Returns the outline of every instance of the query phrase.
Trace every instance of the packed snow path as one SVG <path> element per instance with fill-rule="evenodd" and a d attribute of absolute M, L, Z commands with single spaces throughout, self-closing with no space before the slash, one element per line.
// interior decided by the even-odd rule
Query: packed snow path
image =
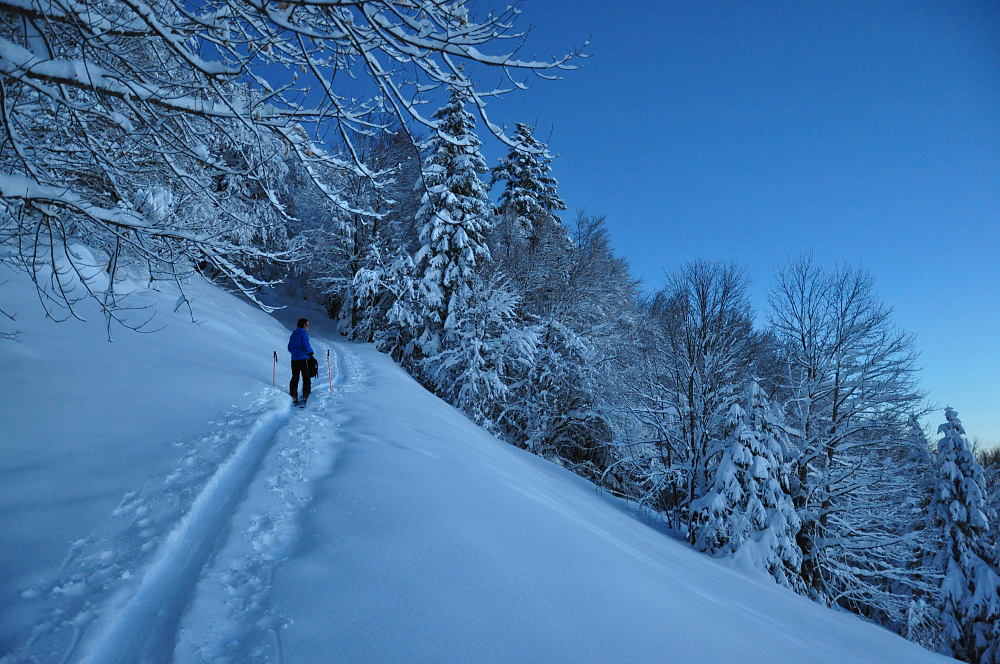
<path fill-rule="evenodd" d="M 227 524 L 232 520 L 236 507 L 259 468 L 264 455 L 274 446 L 277 432 L 287 423 L 290 410 L 287 404 L 263 415 L 232 455 L 209 480 L 180 524 L 166 537 L 155 560 L 143 577 L 141 583 L 128 602 L 98 639 L 92 654 L 84 661 L 94 664 L 111 664 L 141 661 L 154 661 L 173 650 L 180 616 L 198 580 L 200 571 L 223 535 Z"/>
<path fill-rule="evenodd" d="M 259 582 L 272 574 L 297 536 L 297 513 L 309 500 L 309 481 L 326 473 L 333 458 L 337 402 L 353 388 L 340 355 L 333 354 L 332 394 L 325 374 L 316 379 L 307 410 L 294 409 L 281 386 L 217 423 L 216 431 L 193 442 L 177 467 L 154 489 L 139 487 L 127 494 L 111 517 L 131 519 L 113 540 L 95 537 L 73 542 L 58 579 L 49 585 L 23 591 L 22 599 L 49 598 L 51 606 L 23 646 L 1 658 L 0 662 L 84 662 L 91 664 L 171 662 L 178 658 L 179 626 L 195 595 L 201 604 L 216 601 L 212 623 L 199 634 L 199 642 L 186 644 L 199 661 L 218 661 L 228 651 L 240 661 L 248 646 L 259 642 L 271 645 L 268 661 L 277 661 L 275 625 L 282 623 L 268 607 L 270 587 Z M 314 338 L 315 346 L 331 345 Z M 231 637 L 240 635 L 235 647 Z"/>

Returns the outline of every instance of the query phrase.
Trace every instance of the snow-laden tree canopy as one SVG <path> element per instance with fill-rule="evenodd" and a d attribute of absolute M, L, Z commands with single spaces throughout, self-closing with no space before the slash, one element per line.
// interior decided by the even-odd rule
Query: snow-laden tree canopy
<path fill-rule="evenodd" d="M 929 511 L 942 542 L 936 567 L 944 575 L 941 584 L 941 648 L 944 653 L 965 661 L 995 664 L 1000 661 L 1000 563 L 997 559 L 994 543 L 990 541 L 990 511 L 985 498 L 985 480 L 982 467 L 969 448 L 964 429 L 956 411 L 948 407 L 946 411 L 946 422 L 940 425 L 937 460 L 939 480 Z"/>
<path fill-rule="evenodd" d="M 464 89 L 452 89 L 449 101 L 434 114 L 438 127 L 425 144 L 427 155 L 422 168 L 424 191 L 416 218 L 421 246 L 415 257 L 425 321 L 419 342 L 425 355 L 433 355 L 440 351 L 444 336 L 458 331 L 457 309 L 461 301 L 471 294 L 478 270 L 491 258 L 485 236 L 492 225 L 492 205 L 481 177 L 488 170 L 481 150 L 481 142 L 474 131 L 475 119 L 467 109 L 470 97 Z"/>
<path fill-rule="evenodd" d="M 331 1 L 157 0 L 4 0 L 0 2 L 0 239 L 3 255 L 28 269 L 54 309 L 69 308 L 81 297 L 96 297 L 110 314 L 119 305 L 100 291 L 114 291 L 115 276 L 124 265 L 140 265 L 152 278 L 176 278 L 195 266 L 226 278 L 249 295 L 260 282 L 247 264 L 294 258 L 282 228 L 286 213 L 279 200 L 283 161 L 297 162 L 332 202 L 349 211 L 353 204 L 323 180 L 323 173 L 344 169 L 378 180 L 380 174 L 365 167 L 354 146 L 356 136 L 381 131 L 386 110 L 401 124 L 416 123 L 435 129 L 439 121 L 423 116 L 419 106 L 437 88 L 461 89 L 493 133 L 503 131 L 484 117 L 485 99 L 505 89 L 480 90 L 461 66 L 496 68 L 512 82 L 506 89 L 523 87 L 516 74 L 572 68 L 571 55 L 544 62 L 514 57 L 521 35 L 514 30 L 515 8 L 477 18 L 462 0 L 447 3 L 428 0 Z M 110 288 L 94 282 L 70 246 L 78 239 L 97 250 L 111 279 Z M 317 147 L 318 136 L 338 143 L 338 153 Z M 68 274 L 81 289 L 70 290 Z"/>
<path fill-rule="evenodd" d="M 533 236 L 536 226 L 547 221 L 559 221 L 555 213 L 568 209 L 557 193 L 558 183 L 551 173 L 551 157 L 546 152 L 546 146 L 535 138 L 531 126 L 518 122 L 514 136 L 518 146 L 509 152 L 491 172 L 491 184 L 504 183 L 497 212 L 511 215 L 529 237 Z"/>
<path fill-rule="evenodd" d="M 756 381 L 750 380 L 742 400 L 747 409 L 735 402 L 726 417 L 729 434 L 723 444 L 722 454 L 708 490 L 695 504 L 692 519 L 695 546 L 701 550 L 717 554 L 738 553 L 745 547 L 755 566 L 769 572 L 780 584 L 801 590 L 799 567 L 802 555 L 795 538 L 801 523 L 787 490 L 788 482 L 783 462 L 785 451 L 789 444 L 776 422 L 772 406 Z"/>

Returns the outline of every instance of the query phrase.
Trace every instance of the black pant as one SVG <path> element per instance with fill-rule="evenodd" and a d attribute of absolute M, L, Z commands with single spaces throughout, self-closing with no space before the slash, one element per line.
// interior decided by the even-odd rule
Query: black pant
<path fill-rule="evenodd" d="M 311 383 L 310 370 L 308 364 L 308 359 L 291 360 L 292 376 L 289 386 L 289 392 L 293 399 L 297 399 L 299 376 L 301 373 L 303 385 L 303 399 L 307 399 L 311 390 Z"/>

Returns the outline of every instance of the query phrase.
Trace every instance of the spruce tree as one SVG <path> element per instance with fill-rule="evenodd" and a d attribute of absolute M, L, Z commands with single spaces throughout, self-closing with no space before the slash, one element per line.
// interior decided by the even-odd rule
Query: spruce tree
<path fill-rule="evenodd" d="M 521 327 L 517 314 L 519 299 L 501 278 L 495 277 L 489 279 L 475 278 L 468 292 L 455 298 L 455 304 L 449 316 L 453 320 L 440 353 L 426 357 L 422 371 L 436 393 L 460 409 L 474 421 L 491 431 L 497 431 L 496 421 L 509 402 L 511 377 L 524 374 L 533 364 L 537 338 L 533 329 Z"/>
<path fill-rule="evenodd" d="M 721 444 L 723 448 L 721 459 L 711 475 L 708 490 L 692 504 L 688 535 L 692 544 L 701 551 L 716 554 L 734 553 L 745 540 L 752 520 L 764 518 L 757 507 L 748 505 L 748 500 L 755 497 L 751 486 L 754 456 L 752 450 L 757 445 L 752 431 L 747 425 L 745 409 L 737 403 L 733 403 L 727 412 L 725 427 L 728 432 Z"/>
<path fill-rule="evenodd" d="M 504 186 L 497 211 L 514 219 L 528 238 L 535 238 L 539 224 L 560 223 L 556 213 L 566 210 L 566 205 L 559 197 L 557 191 L 558 182 L 551 176 L 551 158 L 546 152 L 546 145 L 533 137 L 532 128 L 525 124 L 517 123 L 514 138 L 518 147 L 510 151 L 492 171 L 491 186 L 502 181 Z"/>
<path fill-rule="evenodd" d="M 773 409 L 756 381 L 750 381 L 745 397 L 749 413 L 736 403 L 730 408 L 726 426 L 730 432 L 718 466 L 713 474 L 711 488 L 695 505 L 692 520 L 695 530 L 694 544 L 699 549 L 714 553 L 736 553 L 743 550 L 754 566 L 767 572 L 782 585 L 798 588 L 801 553 L 794 540 L 800 523 L 787 490 L 787 474 L 783 463 L 787 442 L 782 440 L 784 434 L 775 421 Z"/>
<path fill-rule="evenodd" d="M 485 184 L 479 177 L 488 170 L 481 152 L 481 142 L 474 132 L 475 118 L 465 109 L 470 94 L 463 88 L 452 88 L 448 103 L 435 113 L 436 128 L 423 147 L 428 153 L 422 168 L 425 191 L 416 218 L 421 246 L 415 257 L 423 322 L 416 340 L 424 357 L 442 351 L 445 334 L 456 322 L 454 308 L 471 294 L 473 282 L 482 263 L 489 261 L 490 255 L 485 236 L 491 225 L 492 204 Z"/>
<path fill-rule="evenodd" d="M 963 427 L 955 410 L 948 408 L 946 412 L 947 422 L 938 427 L 942 437 L 938 444 L 938 483 L 930 509 L 930 515 L 941 536 L 942 547 L 937 557 L 937 569 L 943 576 L 940 588 L 941 652 L 970 663 L 993 664 L 1000 662 L 1000 580 L 995 543 L 991 542 L 988 508 L 985 499 L 983 469 L 969 448 Z"/>
<path fill-rule="evenodd" d="M 383 252 L 376 247 L 372 257 L 371 266 L 361 269 L 354 278 L 352 286 L 355 306 L 360 313 L 358 324 L 350 331 L 354 339 L 375 343 L 379 350 L 388 354 L 408 370 L 415 370 L 414 333 L 422 321 L 421 309 L 417 291 L 417 283 L 413 277 L 415 270 L 411 256 L 400 250 Z"/>
<path fill-rule="evenodd" d="M 780 584 L 801 591 L 800 567 L 803 554 L 795 541 L 800 524 L 789 489 L 790 473 L 786 460 L 792 447 L 778 421 L 774 408 L 757 382 L 753 381 L 750 386 L 749 403 L 749 424 L 756 433 L 761 446 L 756 450 L 755 470 L 760 500 L 768 515 L 765 523 L 753 536 L 756 546 L 755 565 L 769 572 Z"/>

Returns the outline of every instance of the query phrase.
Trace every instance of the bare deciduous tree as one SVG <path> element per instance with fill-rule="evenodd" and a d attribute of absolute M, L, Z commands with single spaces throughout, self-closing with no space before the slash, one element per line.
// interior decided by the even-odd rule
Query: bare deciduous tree
<path fill-rule="evenodd" d="M 871 277 L 861 270 L 844 267 L 827 273 L 809 255 L 791 262 L 779 275 L 778 284 L 770 298 L 773 330 L 783 349 L 782 383 L 779 392 L 799 450 L 797 485 L 793 492 L 802 525 L 797 541 L 803 550 L 802 576 L 809 591 L 815 598 L 836 602 L 861 614 L 901 617 L 906 601 L 889 590 L 886 580 L 913 577 L 907 558 L 912 552 L 892 526 L 891 515 L 904 488 L 897 483 L 903 479 L 893 462 L 907 445 L 908 416 L 918 410 L 922 394 L 915 388 L 916 358 L 912 337 L 897 329 L 891 319 L 891 310 L 876 298 Z"/>
<path fill-rule="evenodd" d="M 666 287 L 655 296 L 650 313 L 654 323 L 650 350 L 643 354 L 645 364 L 633 389 L 633 413 L 652 434 L 662 457 L 661 462 L 652 466 L 664 468 L 664 479 L 683 480 L 683 485 L 669 489 L 678 503 L 670 506 L 677 519 L 683 519 L 690 504 L 705 490 L 707 474 L 713 459 L 717 460 L 725 417 L 738 391 L 750 375 L 757 336 L 753 329 L 751 311 L 746 297 L 747 277 L 736 265 L 697 261 L 685 266 L 669 278 Z M 683 468 L 682 477 L 676 475 L 677 468 Z"/>

